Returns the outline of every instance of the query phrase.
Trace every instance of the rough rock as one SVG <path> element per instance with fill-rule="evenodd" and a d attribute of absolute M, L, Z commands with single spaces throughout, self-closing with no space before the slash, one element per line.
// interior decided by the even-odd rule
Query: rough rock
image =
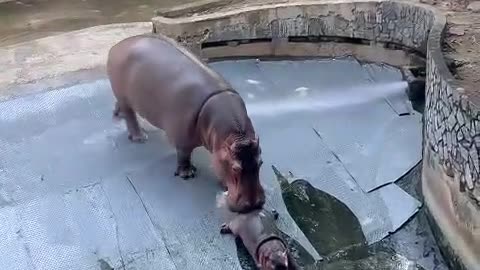
<path fill-rule="evenodd" d="M 467 7 L 468 10 L 471 11 L 478 13 L 480 12 L 480 1 L 473 1 L 475 2 L 471 2 Z"/>

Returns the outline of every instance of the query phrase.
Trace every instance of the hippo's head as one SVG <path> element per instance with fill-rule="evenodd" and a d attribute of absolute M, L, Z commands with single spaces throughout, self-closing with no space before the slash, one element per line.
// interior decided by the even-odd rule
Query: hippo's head
<path fill-rule="evenodd" d="M 234 212 L 244 213 L 256 209 L 262 208 L 265 202 L 265 195 L 264 190 L 260 183 L 259 176 L 259 171 L 263 162 L 261 158 L 261 150 L 258 137 L 254 139 L 247 139 L 235 140 L 231 143 L 225 143 L 216 156 L 217 161 L 215 166 L 217 171 L 228 191 L 226 200 L 228 208 Z"/>
<path fill-rule="evenodd" d="M 296 269 L 293 265 L 289 265 L 289 258 L 288 251 L 284 249 L 283 245 L 278 241 L 272 241 L 271 243 L 267 242 L 261 246 L 261 250 L 259 250 L 259 265 L 256 267 L 263 270 L 281 270 Z"/>
<path fill-rule="evenodd" d="M 289 269 L 287 252 L 282 252 L 278 251 L 273 253 L 265 260 L 264 264 L 261 268 L 261 269 L 270 270 L 287 270 Z"/>

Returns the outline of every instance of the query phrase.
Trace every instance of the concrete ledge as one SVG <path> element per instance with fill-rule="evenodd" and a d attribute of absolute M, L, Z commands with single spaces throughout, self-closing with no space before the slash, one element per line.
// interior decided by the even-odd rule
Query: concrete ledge
<path fill-rule="evenodd" d="M 156 17 L 152 19 L 154 33 L 161 33 L 176 40 L 204 58 L 208 58 L 215 54 L 204 45 L 228 41 L 230 45 L 236 46 L 246 40 L 263 40 L 269 44 L 249 50 L 264 55 L 273 55 L 286 54 L 298 56 L 305 52 L 310 55 L 323 55 L 322 50 L 305 44 L 303 49 L 293 51 L 284 48 L 290 37 L 340 37 L 369 42 L 374 50 L 377 43 L 394 44 L 400 47 L 407 48 L 427 56 L 426 103 L 424 118 L 424 156 L 422 184 L 426 204 L 431 214 L 431 219 L 439 229 L 439 241 L 449 247 L 443 251 L 450 253 L 452 260 L 466 269 L 480 269 L 480 187 L 480 169 L 479 164 L 480 142 L 480 101 L 475 94 L 475 89 L 464 89 L 458 82 L 454 80 L 447 67 L 441 50 L 442 37 L 446 22 L 445 17 L 430 6 L 410 2 L 394 1 L 325 1 L 303 1 L 289 3 L 247 6 L 234 10 L 222 11 L 196 16 L 172 18 Z M 334 55 L 339 52 L 333 48 L 328 53 Z M 233 51 L 229 49 L 223 55 Z"/>
<path fill-rule="evenodd" d="M 140 22 L 138 23 L 125 23 L 97 26 L 35 40 L 0 48 L 0 92 L 0 99 L 26 94 L 45 86 L 51 87 L 62 86 L 66 81 L 58 78 L 70 73 L 78 73 L 95 75 L 104 67 L 109 49 L 117 42 L 129 36 L 152 32 L 152 22 Z"/>
<path fill-rule="evenodd" d="M 238 2 L 234 0 L 202 0 L 200 1 L 196 1 L 192 3 L 189 3 L 172 7 L 171 8 L 159 9 L 155 11 L 155 15 L 164 17 L 168 18 L 183 17 L 197 13 L 215 9 L 216 8 L 220 8 L 232 3 Z"/>

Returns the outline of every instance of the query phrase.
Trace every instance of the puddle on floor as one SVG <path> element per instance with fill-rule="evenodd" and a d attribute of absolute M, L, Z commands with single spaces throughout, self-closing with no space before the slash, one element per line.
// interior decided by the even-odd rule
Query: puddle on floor
<path fill-rule="evenodd" d="M 152 18 L 156 9 L 165 8 L 192 2 L 196 0 L 85 0 L 20 0 L 18 1 L 7 1 L 0 4 L 0 46 L 9 45 L 61 33 L 98 25 L 118 23 L 148 21 Z"/>
<path fill-rule="evenodd" d="M 277 179 L 281 182 L 282 196 L 290 214 L 297 224 L 302 230 L 319 254 L 325 256 L 346 247 L 360 245 L 366 243 L 360 224 L 355 216 L 347 206 L 334 197 L 322 191 L 315 188 L 305 180 L 299 179 L 290 183 L 276 170 Z"/>

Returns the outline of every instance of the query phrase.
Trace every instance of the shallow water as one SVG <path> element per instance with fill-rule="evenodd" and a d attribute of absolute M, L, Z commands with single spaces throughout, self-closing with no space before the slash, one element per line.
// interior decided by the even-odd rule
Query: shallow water
<path fill-rule="evenodd" d="M 430 269 L 447 270 L 446 266 L 440 257 L 430 231 L 422 219 L 421 215 L 415 216 L 404 228 L 379 242 L 372 245 L 367 245 L 359 223 L 353 213 L 341 202 L 334 197 L 315 188 L 302 178 L 289 183 L 285 176 L 276 171 L 277 179 L 280 183 L 283 198 L 289 213 L 305 234 L 314 247 L 323 257 L 323 261 L 315 261 L 296 241 L 284 234 L 291 252 L 301 269 L 312 270 L 420 270 Z M 418 195 L 415 187 L 420 177 L 419 173 L 421 168 L 418 166 L 400 180 L 398 184 L 413 196 Z M 241 266 L 245 270 L 256 270 L 255 264 L 239 239 L 236 238 L 237 252 Z"/>
<path fill-rule="evenodd" d="M 0 1 L 0 46 L 4 46 L 48 36 L 59 33 L 71 31 L 93 26 L 114 23 L 149 21 L 153 15 L 155 10 L 161 8 L 165 8 L 192 2 L 196 0 L 137 0 L 133 1 L 127 0 L 21 0 L 19 1 L 10 1 L 4 2 Z"/>
<path fill-rule="evenodd" d="M 290 214 L 318 252 L 324 256 L 324 260 L 309 264 L 309 258 L 304 254 L 298 254 L 294 255 L 304 270 L 372 270 L 376 269 L 389 270 L 422 270 L 427 269 L 446 270 L 447 268 L 440 254 L 422 211 L 398 231 L 383 240 L 372 245 L 366 245 L 364 236 L 357 220 L 353 214 L 343 203 L 326 193 L 313 187 L 303 179 L 294 181 L 289 184 L 284 176 L 276 172 L 277 178 L 280 182 L 283 198 Z M 414 197 L 419 197 L 419 192 L 417 187 L 421 172 L 421 166 L 417 165 L 414 169 L 400 179 L 397 184 Z"/>

